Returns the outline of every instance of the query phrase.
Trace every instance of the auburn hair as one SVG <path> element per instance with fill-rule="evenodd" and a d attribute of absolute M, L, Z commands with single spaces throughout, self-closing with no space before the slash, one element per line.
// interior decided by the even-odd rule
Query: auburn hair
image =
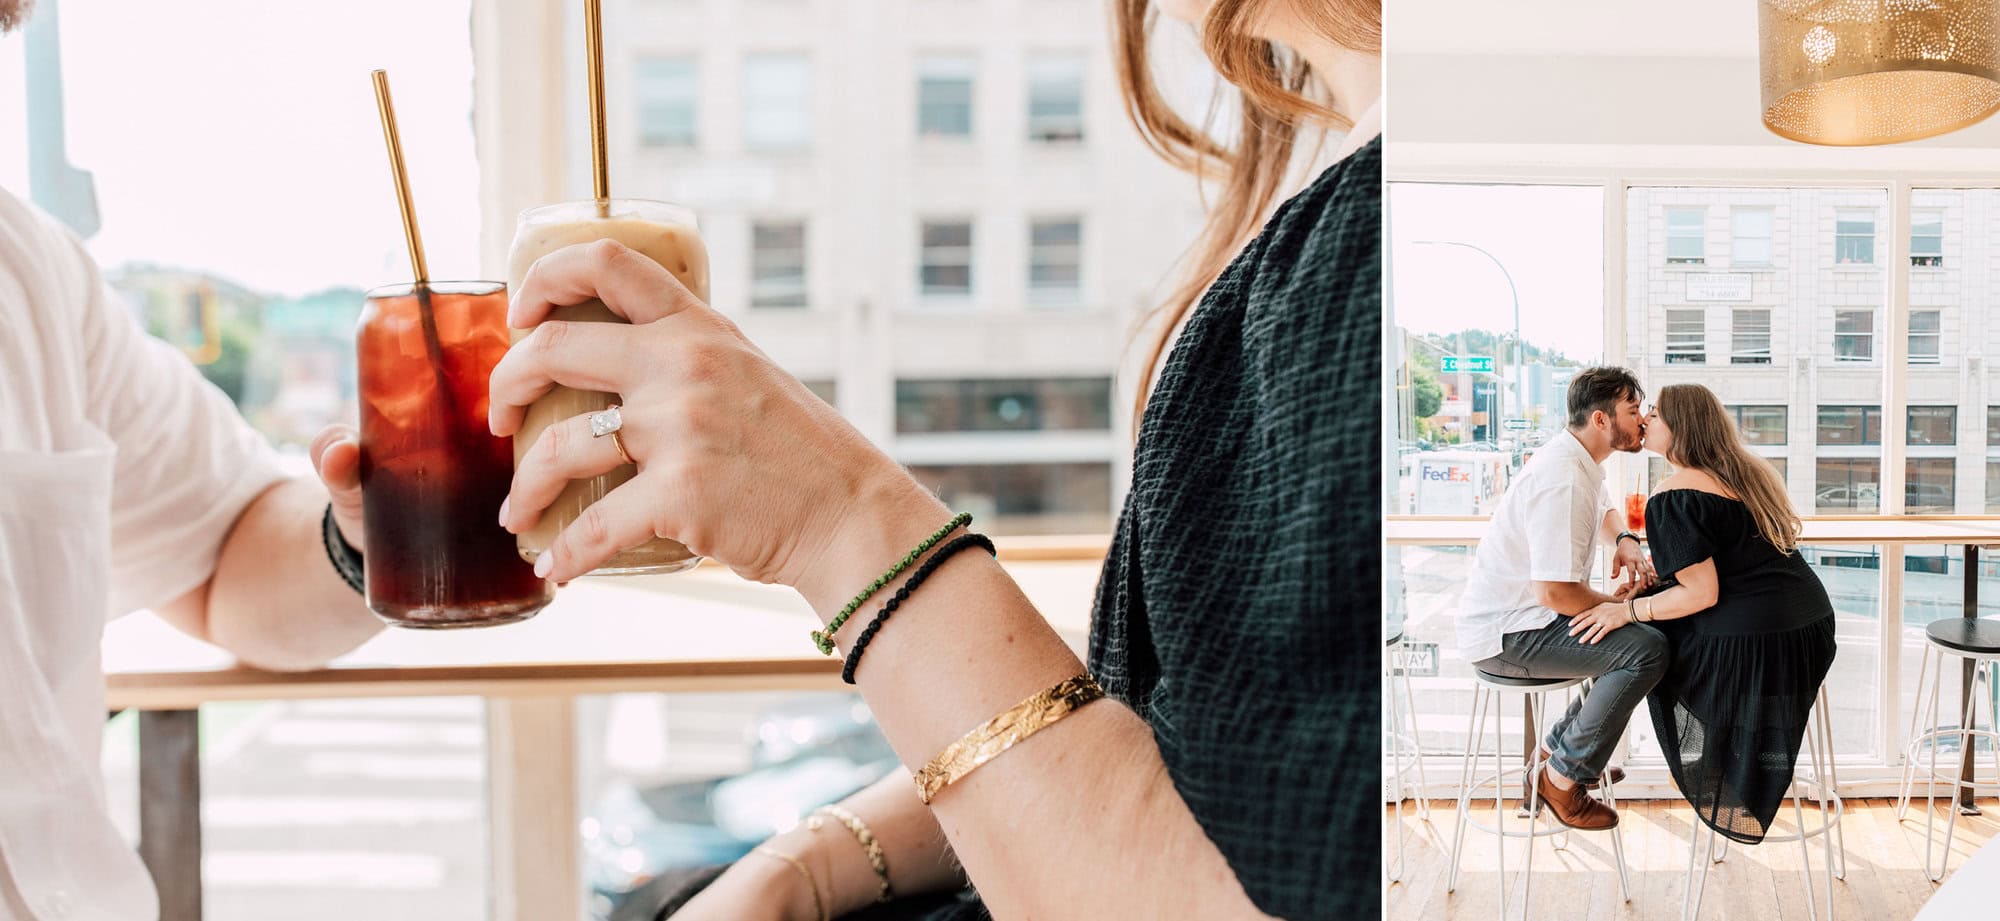
<path fill-rule="evenodd" d="M 1148 146 L 1168 163 L 1220 188 L 1209 205 L 1206 225 L 1191 248 L 1183 276 L 1156 312 L 1134 404 L 1134 423 L 1142 416 L 1155 369 L 1177 326 L 1242 247 L 1253 237 L 1274 205 L 1303 125 L 1318 122 L 1339 130 L 1352 127 L 1351 120 L 1339 114 L 1314 79 L 1309 63 L 1292 51 L 1251 33 L 1276 3 L 1290 3 L 1307 27 L 1339 46 L 1368 53 L 1380 53 L 1383 19 L 1379 0 L 1215 0 L 1200 27 L 1204 51 L 1220 75 L 1235 87 L 1240 115 L 1234 146 L 1227 146 L 1174 111 L 1161 95 L 1150 66 L 1150 37 L 1159 14 L 1152 0 L 1114 0 L 1115 63 L 1126 112 Z"/>
<path fill-rule="evenodd" d="M 1660 389 L 1654 405 L 1671 436 L 1667 459 L 1677 467 L 1705 472 L 1747 505 L 1760 535 L 1781 553 L 1790 554 L 1798 545 L 1802 524 L 1774 467 L 1745 446 L 1736 425 L 1713 392 L 1698 384 L 1674 384 Z"/>

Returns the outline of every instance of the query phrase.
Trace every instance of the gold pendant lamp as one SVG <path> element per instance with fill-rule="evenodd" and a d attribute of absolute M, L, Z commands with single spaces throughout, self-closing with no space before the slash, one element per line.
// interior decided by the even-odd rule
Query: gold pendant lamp
<path fill-rule="evenodd" d="M 1807 143 L 1842 146 L 1889 144 L 1944 134 L 1980 122 L 2000 107 L 2000 0 L 1758 0 L 1763 123 L 1779 136 Z"/>

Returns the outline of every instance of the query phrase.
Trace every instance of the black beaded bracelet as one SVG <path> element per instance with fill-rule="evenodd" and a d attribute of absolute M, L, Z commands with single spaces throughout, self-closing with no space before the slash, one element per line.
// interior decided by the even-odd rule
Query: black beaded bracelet
<path fill-rule="evenodd" d="M 362 553 L 348 542 L 339 529 L 330 503 L 323 516 L 322 531 L 322 541 L 333 568 L 354 591 L 365 596 L 364 565 Z"/>
<path fill-rule="evenodd" d="M 920 565 L 882 608 L 875 617 L 857 637 L 844 662 L 842 680 L 852 686 L 855 682 L 855 673 L 863 651 L 892 614 L 928 576 L 953 555 L 971 546 L 979 546 L 991 555 L 995 554 L 995 548 L 991 540 L 982 534 L 968 533 L 946 543 Z"/>

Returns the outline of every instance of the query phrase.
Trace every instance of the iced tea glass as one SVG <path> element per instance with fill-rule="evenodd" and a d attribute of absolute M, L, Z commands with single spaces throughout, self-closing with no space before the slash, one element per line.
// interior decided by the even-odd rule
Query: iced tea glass
<path fill-rule="evenodd" d="M 498 509 L 510 490 L 514 463 L 510 440 L 493 436 L 488 427 L 488 384 L 493 369 L 509 347 L 507 288 L 498 282 L 447 282 L 379 288 L 368 293 L 357 336 L 367 603 L 383 620 L 400 626 L 426 628 L 486 626 L 524 620 L 551 602 L 553 590 L 516 552 L 514 536 L 497 524 Z M 421 305 L 429 300 L 429 320 Z"/>
<path fill-rule="evenodd" d="M 529 210 L 520 215 L 509 256 L 508 285 L 518 288 L 535 260 L 570 245 L 613 238 L 664 267 L 704 303 L 709 299 L 709 258 L 691 210 L 666 203 L 627 199 L 562 203 Z M 570 482 L 534 526 L 518 535 L 519 556 L 531 561 L 547 550 L 558 533 L 578 518 L 585 509 L 631 478 L 637 471 L 629 465 L 599 476 Z M 523 426 L 515 437 L 515 459 L 520 460 L 548 424 L 603 410 L 621 400 L 617 395 L 558 386 L 529 406 Z M 677 573 L 698 565 L 701 559 L 679 542 L 656 537 L 616 555 L 593 571 L 595 575 Z M 553 310 L 548 319 L 576 322 L 627 322 L 596 299 Z M 530 331 L 515 331 L 517 340 Z"/>

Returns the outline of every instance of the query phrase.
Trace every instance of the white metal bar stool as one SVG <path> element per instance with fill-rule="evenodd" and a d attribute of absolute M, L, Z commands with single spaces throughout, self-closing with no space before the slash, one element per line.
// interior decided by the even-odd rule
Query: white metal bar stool
<path fill-rule="evenodd" d="M 1446 891 L 1455 891 L 1463 843 L 1470 827 L 1499 836 L 1498 855 L 1501 921 L 1507 918 L 1508 904 L 1505 853 L 1506 838 L 1528 839 L 1522 886 L 1522 917 L 1530 918 L 1534 838 L 1560 836 L 1555 846 L 1565 846 L 1569 829 L 1551 820 L 1546 828 L 1536 828 L 1542 812 L 1533 781 L 1536 772 L 1545 769 L 1546 761 L 1537 755 L 1531 764 L 1506 765 L 1500 715 L 1504 695 L 1520 695 L 1527 712 L 1533 716 L 1533 733 L 1538 741 L 1545 722 L 1547 697 L 1553 692 L 1565 691 L 1564 700 L 1588 690 L 1588 678 L 1553 679 L 1511 678 L 1474 670 L 1475 692 L 1459 789 L 1451 870 Z M 1519 778 L 1526 789 L 1526 830 L 1507 829 L 1504 801 L 1510 786 L 1509 777 Z M 1623 901 L 1630 901 L 1629 880 L 1619 827 L 1610 830 Z M 1489 783 L 1493 789 L 1493 825 L 1472 818 L 1471 800 Z M 1492 731 L 1494 770 L 1484 774 L 1479 766 L 1486 756 L 1480 737 L 1488 724 Z M 1615 791 L 1607 775 L 1601 784 L 1604 802 L 1616 809 Z"/>
<path fill-rule="evenodd" d="M 1834 761 L 1828 701 L 1822 685 L 1809 718 L 1804 740 L 1809 763 L 1795 765 L 1791 783 L 1791 797 L 1797 834 L 1764 836 L 1763 843 L 1799 842 L 1809 918 L 1818 920 L 1808 842 L 1814 836 L 1822 839 L 1826 869 L 1825 891 L 1828 921 L 1833 919 L 1833 880 L 1845 880 L 1846 848 L 1840 822 L 1845 806 L 1837 791 L 1837 768 Z M 1722 863 L 1729 841 L 1717 833 L 1713 827 L 1697 818 L 1697 826 L 1691 833 L 1687 885 L 1684 891 L 1683 920 L 1694 921 L 1699 915 L 1710 863 Z M 1808 828 L 1802 804 L 1809 789 L 1818 808 L 1819 823 Z M 1711 861 L 1700 861 L 1699 873 L 1696 868 L 1704 836 Z M 1838 838 L 1838 860 L 1833 845 Z"/>
<path fill-rule="evenodd" d="M 1403 646 L 1404 635 L 1399 632 L 1386 640 L 1384 657 L 1384 701 L 1388 709 L 1385 725 L 1385 741 L 1391 757 L 1392 768 L 1384 778 L 1392 787 L 1397 833 L 1397 857 L 1387 877 L 1392 882 L 1400 880 L 1406 865 L 1406 829 L 1403 822 L 1405 799 L 1414 798 L 1419 819 L 1427 823 L 1430 819 L 1422 755 L 1415 722 L 1415 712 L 1409 676 L 1396 666 L 1395 652 Z M 1413 769 L 1417 777 L 1413 786 L 1407 778 Z"/>
<path fill-rule="evenodd" d="M 1963 790 L 1977 798 L 1985 789 L 2000 793 L 2000 732 L 1994 718 L 1994 663 L 2000 663 L 2000 621 L 1951 617 L 1932 622 L 1926 629 L 1927 642 L 1920 669 L 1917 694 L 1898 803 L 1898 820 L 1905 818 L 1913 792 L 1918 748 L 1929 747 L 1929 760 L 1926 770 L 1926 873 L 1934 883 L 1945 876 L 1960 809 L 1950 805 L 1944 845 L 1933 870 L 1936 792 L 1941 783 L 1948 788 L 1948 803 L 1956 801 Z M 1964 659 L 1974 663 L 1973 681 L 1964 704 L 1962 726 L 1941 726 L 1939 702 L 1947 662 Z M 1995 780 L 1979 781 L 1976 768 L 1970 777 L 1961 777 L 1961 759 L 1984 739 L 1995 751 Z M 1957 740 L 1956 757 L 1941 773 L 1937 760 L 1941 741 L 1949 738 Z M 1980 728 L 1979 713 L 1983 702 L 1986 712 L 1986 728 Z M 1987 694 L 1979 693 L 1978 684 L 1987 684 Z"/>

